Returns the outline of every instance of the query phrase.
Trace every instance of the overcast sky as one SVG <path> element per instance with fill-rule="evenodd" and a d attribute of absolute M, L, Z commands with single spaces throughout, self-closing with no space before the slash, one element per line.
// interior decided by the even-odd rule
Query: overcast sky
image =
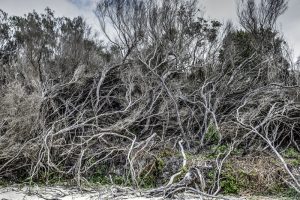
<path fill-rule="evenodd" d="M 53 10 L 57 16 L 61 16 L 74 17 L 79 15 L 84 17 L 89 24 L 95 27 L 97 26 L 97 20 L 93 13 L 97 0 L 0 0 L 0 8 L 6 12 L 11 15 L 23 15 L 34 10 L 38 12 L 43 12 L 45 7 L 49 7 Z M 287 11 L 284 15 L 280 17 L 279 21 L 279 25 L 281 30 L 289 44 L 292 49 L 293 47 L 295 58 L 300 55 L 300 0 L 289 0 L 289 7 Z M 219 21 L 224 22 L 229 19 L 235 21 L 236 21 L 236 2 L 241 0 L 200 0 L 202 7 L 205 11 L 205 15 L 211 18 L 221 20 Z"/>

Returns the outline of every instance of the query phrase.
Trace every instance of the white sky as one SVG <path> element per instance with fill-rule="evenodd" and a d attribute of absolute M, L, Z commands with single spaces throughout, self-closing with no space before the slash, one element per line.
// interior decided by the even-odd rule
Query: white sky
<path fill-rule="evenodd" d="M 75 17 L 80 15 L 84 17 L 88 23 L 94 27 L 97 27 L 98 23 L 97 19 L 94 15 L 93 10 L 95 7 L 97 0 L 0 0 L 0 9 L 1 9 L 11 15 L 23 15 L 34 10 L 38 12 L 43 12 L 45 7 L 49 7 L 54 10 L 56 15 L 59 16 Z M 300 0 L 289 0 L 289 7 L 285 14 L 279 18 L 279 25 L 281 30 L 290 46 L 294 51 L 295 58 L 300 56 Z M 205 11 L 206 16 L 224 22 L 229 19 L 236 21 L 236 2 L 241 0 L 200 0 L 200 2 Z"/>

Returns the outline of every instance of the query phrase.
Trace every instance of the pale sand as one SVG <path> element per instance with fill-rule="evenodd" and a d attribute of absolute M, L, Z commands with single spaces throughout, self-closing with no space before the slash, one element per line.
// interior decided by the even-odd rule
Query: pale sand
<path fill-rule="evenodd" d="M 157 198 L 145 197 L 141 194 L 136 192 L 136 195 L 134 191 L 126 192 L 121 192 L 114 188 L 102 188 L 97 191 L 95 190 L 87 190 L 81 191 L 77 189 L 72 189 L 68 188 L 68 189 L 61 187 L 39 187 L 25 187 L 21 188 L 15 187 L 10 187 L 0 188 L 0 200 L 104 200 L 108 199 L 129 200 L 162 200 L 162 197 Z M 279 198 L 269 197 L 225 197 L 232 200 L 279 200 Z M 186 194 L 182 194 L 176 199 L 182 199 L 180 200 L 187 199 L 191 200 L 202 199 L 194 195 Z"/>

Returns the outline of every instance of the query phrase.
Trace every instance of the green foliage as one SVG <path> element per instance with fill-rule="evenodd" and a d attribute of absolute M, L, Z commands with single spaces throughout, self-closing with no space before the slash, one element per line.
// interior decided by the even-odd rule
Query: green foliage
<path fill-rule="evenodd" d="M 224 194 L 238 194 L 240 190 L 240 188 L 239 184 L 234 176 L 228 175 L 227 175 L 223 178 L 225 179 L 222 179 L 220 184 Z"/>
<path fill-rule="evenodd" d="M 174 182 L 175 183 L 176 183 L 183 179 L 187 172 L 188 172 L 188 168 L 186 165 L 185 167 L 181 167 L 179 171 L 179 174 L 175 177 Z"/>
<path fill-rule="evenodd" d="M 268 172 L 253 171 L 249 172 L 247 171 L 241 170 L 235 166 L 233 167 L 234 164 L 229 162 L 229 163 L 224 164 L 220 182 L 222 193 L 227 194 L 239 194 L 245 192 L 250 192 L 251 194 L 258 195 L 266 196 L 273 195 L 287 197 L 288 199 L 292 198 L 296 199 L 300 197 L 295 190 L 288 185 L 284 183 L 281 179 L 275 179 L 274 176 L 276 174 L 272 174 L 270 178 L 273 178 L 273 180 L 269 181 L 267 185 L 262 178 L 260 173 L 266 173 Z M 208 173 L 208 181 L 213 179 L 214 172 L 213 170 Z"/>
<path fill-rule="evenodd" d="M 165 161 L 164 163 L 163 159 L 159 158 L 157 158 L 156 162 L 156 166 L 158 171 L 161 172 L 165 166 Z"/>
<path fill-rule="evenodd" d="M 88 176 L 88 181 L 93 184 L 102 185 L 109 185 L 113 183 L 113 184 L 125 186 L 130 186 L 131 184 L 130 179 L 124 175 L 120 175 L 114 174 L 109 175 L 108 170 L 109 172 L 108 166 L 104 165 L 102 165 L 97 168 L 97 170 L 93 174 Z"/>
<path fill-rule="evenodd" d="M 219 142 L 220 138 L 220 134 L 215 125 L 211 123 L 210 123 L 206 133 L 205 136 L 205 141 L 209 143 L 216 144 Z"/>
<path fill-rule="evenodd" d="M 283 153 L 283 155 L 291 165 L 296 167 L 300 166 L 300 154 L 295 148 L 291 147 L 287 148 Z"/>
<path fill-rule="evenodd" d="M 96 172 L 95 172 L 89 177 L 89 181 L 93 183 L 97 183 L 102 185 L 106 185 L 111 183 L 109 178 L 108 175 L 108 170 L 106 166 L 104 165 L 102 165 L 97 168 Z"/>
<path fill-rule="evenodd" d="M 225 167 L 224 171 L 222 174 L 222 178 L 220 182 L 220 184 L 224 194 L 239 194 L 239 193 L 247 184 L 247 175 L 242 172 L 234 171 L 230 164 L 226 164 Z"/>
<path fill-rule="evenodd" d="M 300 194 L 293 188 L 292 188 L 281 182 L 274 182 L 274 183 L 270 188 L 270 189 L 265 191 L 262 195 L 272 195 L 281 196 L 281 197 L 293 200 L 297 200 L 300 199 Z"/>
<path fill-rule="evenodd" d="M 219 154 L 223 154 L 227 152 L 228 150 L 228 146 L 227 144 L 224 144 L 220 145 L 215 145 L 211 146 L 211 149 L 210 147 L 209 152 L 205 157 L 209 159 L 213 159 L 217 157 Z"/>
<path fill-rule="evenodd" d="M 163 149 L 162 152 L 161 150 L 158 156 L 160 158 L 165 158 L 170 157 L 175 155 L 175 152 L 171 149 L 165 148 L 167 149 Z"/>
<path fill-rule="evenodd" d="M 52 173 L 45 174 L 45 176 L 43 178 L 44 181 L 42 182 L 45 182 L 46 184 L 55 185 L 53 184 L 58 184 L 62 182 L 67 180 L 66 178 L 62 177 L 59 173 L 51 172 Z"/>
<path fill-rule="evenodd" d="M 0 179 L 0 187 L 5 187 L 9 185 L 10 183 L 8 181 L 1 178 Z"/>
<path fill-rule="evenodd" d="M 293 164 L 291 165 L 296 167 L 300 166 L 300 158 L 298 158 L 290 160 L 290 163 Z"/>
<path fill-rule="evenodd" d="M 152 174 L 143 175 L 141 178 L 140 183 L 141 187 L 146 188 L 152 188 L 156 186 L 156 177 L 151 173 Z"/>
<path fill-rule="evenodd" d="M 146 170 L 144 170 L 139 181 L 140 182 L 140 186 L 144 188 L 152 188 L 156 186 L 159 178 L 162 173 L 165 166 L 165 163 L 163 159 L 159 157 L 155 160 L 154 166 L 149 169 L 152 171 Z"/>
<path fill-rule="evenodd" d="M 300 153 L 294 148 L 291 147 L 287 148 L 284 152 L 284 156 L 288 158 L 296 158 L 300 157 Z"/>
<path fill-rule="evenodd" d="M 300 198 L 300 194 L 293 188 L 285 188 L 282 192 L 283 197 L 286 197 L 292 200 L 299 200 Z"/>

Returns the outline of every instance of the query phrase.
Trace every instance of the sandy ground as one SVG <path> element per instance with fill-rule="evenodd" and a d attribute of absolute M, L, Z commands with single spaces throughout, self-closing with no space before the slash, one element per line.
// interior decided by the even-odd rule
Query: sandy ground
<path fill-rule="evenodd" d="M 104 200 L 108 199 L 129 200 L 160 200 L 165 199 L 162 197 L 153 198 L 144 196 L 140 193 L 135 191 L 116 188 L 102 188 L 98 190 L 79 190 L 75 188 L 68 188 L 68 189 L 61 187 L 39 187 L 24 187 L 23 188 L 17 187 L 10 187 L 0 188 L 0 200 Z M 279 198 L 269 197 L 226 197 L 227 199 L 234 200 L 279 200 Z M 182 200 L 187 199 L 191 200 L 202 199 L 194 195 L 188 194 L 180 194 L 176 199 Z M 207 200 L 204 197 L 203 200 Z"/>

